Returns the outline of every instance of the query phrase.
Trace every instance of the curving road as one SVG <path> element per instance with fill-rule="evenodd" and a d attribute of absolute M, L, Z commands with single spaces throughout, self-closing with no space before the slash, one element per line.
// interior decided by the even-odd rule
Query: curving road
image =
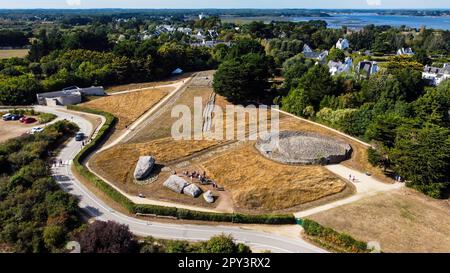
<path fill-rule="evenodd" d="M 278 253 L 324 253 L 327 252 L 299 238 L 286 237 L 276 234 L 270 233 L 233 226 L 194 225 L 190 224 L 176 224 L 160 223 L 153 221 L 146 221 L 127 216 L 115 211 L 99 198 L 93 194 L 80 182 L 75 178 L 71 170 L 71 166 L 72 160 L 81 149 L 81 143 L 72 139 L 60 152 L 59 157 L 63 162 L 62 166 L 54 166 L 52 172 L 55 179 L 64 190 L 78 197 L 80 201 L 79 205 L 85 212 L 96 219 L 105 221 L 110 220 L 127 225 L 133 233 L 143 236 L 153 236 L 158 238 L 191 240 L 195 241 L 202 240 L 206 240 L 213 236 L 221 233 L 230 234 L 239 242 L 243 242 L 256 250 L 268 250 Z M 58 120 L 66 119 L 75 123 L 80 127 L 80 130 L 88 136 L 92 135 L 96 130 L 89 121 L 73 112 L 68 111 L 64 108 L 36 106 L 37 111 L 52 113 L 58 116 Z"/>

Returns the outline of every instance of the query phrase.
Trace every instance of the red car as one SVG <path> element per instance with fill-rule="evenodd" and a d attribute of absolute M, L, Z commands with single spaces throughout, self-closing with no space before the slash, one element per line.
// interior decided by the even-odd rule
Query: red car
<path fill-rule="evenodd" d="M 29 124 L 33 123 L 37 121 L 35 118 L 29 117 L 27 117 L 22 120 L 20 121 L 25 124 Z"/>

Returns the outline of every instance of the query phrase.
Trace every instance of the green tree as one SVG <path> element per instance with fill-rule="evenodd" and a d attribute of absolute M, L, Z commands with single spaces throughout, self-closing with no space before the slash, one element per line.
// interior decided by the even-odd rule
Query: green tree
<path fill-rule="evenodd" d="M 396 143 L 390 154 L 391 159 L 394 166 L 394 171 L 400 175 L 406 180 L 408 185 L 413 187 L 435 198 L 442 198 L 444 191 L 449 187 L 450 163 L 450 133 L 449 129 L 440 127 L 436 125 L 427 125 L 421 129 L 412 128 L 409 126 L 403 126 L 399 128 Z"/>
<path fill-rule="evenodd" d="M 7 105 L 25 105 L 33 103 L 36 99 L 36 94 L 41 91 L 41 87 L 39 82 L 31 75 L 21 75 L 23 76 L 12 77 L 4 79 L 0 79 L 0 104 Z"/>
<path fill-rule="evenodd" d="M 66 232 L 61 226 L 57 226 L 53 225 L 54 226 L 49 226 L 45 227 L 43 233 L 43 237 L 45 245 L 49 250 L 61 248 L 66 239 Z"/>
<path fill-rule="evenodd" d="M 222 234 L 220 235 L 211 237 L 208 241 L 203 244 L 202 245 L 201 252 L 206 253 L 250 253 L 250 249 L 247 247 L 238 245 L 234 243 L 233 238 L 229 235 Z"/>
<path fill-rule="evenodd" d="M 307 73 L 303 75 L 299 82 L 299 86 L 301 86 L 304 90 L 305 95 L 306 95 L 313 106 L 318 109 L 320 102 L 324 96 L 329 95 L 333 95 L 335 91 L 335 87 L 333 79 L 330 75 L 329 70 L 326 66 L 318 64 L 310 68 Z"/>
<path fill-rule="evenodd" d="M 262 54 L 248 54 L 238 58 L 228 59 L 221 64 L 214 76 L 213 87 L 216 93 L 225 97 L 233 102 L 239 102 L 241 103 L 248 100 L 260 98 L 264 96 L 263 92 L 268 86 L 268 80 L 271 75 L 270 70 L 271 65 L 267 58 Z"/>
<path fill-rule="evenodd" d="M 342 50 L 335 47 L 333 47 L 330 51 L 328 56 L 327 59 L 330 60 L 337 62 L 342 61 L 340 62 L 344 62 L 346 57 L 345 52 Z"/>
<path fill-rule="evenodd" d="M 424 49 L 417 49 L 412 59 L 417 62 L 422 64 L 423 65 L 430 65 L 432 64 L 432 60 L 430 59 L 426 50 Z"/>
<path fill-rule="evenodd" d="M 285 79 L 284 82 L 284 86 L 288 91 L 298 86 L 300 78 L 308 71 L 308 68 L 312 66 L 312 63 L 308 61 L 300 54 L 285 61 L 283 65 L 282 73 Z"/>
<path fill-rule="evenodd" d="M 265 52 L 264 48 L 258 41 L 251 39 L 241 39 L 243 40 L 239 40 L 232 45 L 229 51 L 227 58 L 231 58 L 230 59 L 239 57 L 252 53 L 260 54 L 264 54 Z"/>
<path fill-rule="evenodd" d="M 288 95 L 282 98 L 282 108 L 283 110 L 299 116 L 308 117 L 310 117 L 310 112 L 306 111 L 306 110 L 311 104 L 309 97 L 305 94 L 305 90 L 301 87 L 297 87 L 297 88 L 291 90 Z"/>
<path fill-rule="evenodd" d="M 450 79 L 442 83 L 436 88 L 428 88 L 425 94 L 414 102 L 413 105 L 416 116 L 425 121 L 438 125 L 449 128 L 450 126 L 450 115 L 448 109 L 450 109 Z"/>

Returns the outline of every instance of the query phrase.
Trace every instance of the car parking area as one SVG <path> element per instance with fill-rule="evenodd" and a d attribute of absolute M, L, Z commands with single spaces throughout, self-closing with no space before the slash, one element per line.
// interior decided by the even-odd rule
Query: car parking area
<path fill-rule="evenodd" d="M 0 120 L 0 143 L 4 142 L 12 138 L 18 137 L 24 134 L 25 134 L 38 124 L 37 122 L 30 124 L 24 124 L 18 121 L 8 121 Z"/>

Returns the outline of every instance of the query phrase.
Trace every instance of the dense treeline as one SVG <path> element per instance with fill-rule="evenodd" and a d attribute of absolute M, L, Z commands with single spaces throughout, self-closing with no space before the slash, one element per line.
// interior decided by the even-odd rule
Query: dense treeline
<path fill-rule="evenodd" d="M 351 75 L 332 77 L 324 65 L 286 65 L 287 84 L 292 88 L 288 94 L 282 98 L 282 108 L 289 112 L 321 122 L 349 134 L 373 143 L 376 148 L 369 151 L 369 160 L 372 164 L 382 167 L 389 175 L 402 177 L 411 186 L 431 196 L 438 198 L 444 197 L 449 188 L 450 152 L 450 122 L 448 109 L 450 108 L 450 81 L 446 81 L 437 87 L 428 87 L 422 79 L 420 68 L 413 59 L 395 58 L 386 65 L 387 69 L 367 79 L 360 79 Z"/>
<path fill-rule="evenodd" d="M 23 47 L 29 44 L 29 41 L 27 36 L 24 32 L 11 30 L 0 30 L 0 47 Z"/>
<path fill-rule="evenodd" d="M 422 78 L 422 66 L 434 63 L 439 66 L 448 61 L 447 57 L 450 51 L 450 32 L 422 29 L 417 32 L 400 28 L 368 26 L 362 30 L 349 32 L 345 29 L 326 29 L 326 25 L 319 21 L 312 21 L 307 23 L 276 23 L 266 24 L 255 22 L 243 27 L 243 32 L 253 44 L 241 39 L 231 48 L 236 52 L 242 51 L 242 54 L 233 54 L 222 49 L 218 51 L 223 60 L 215 76 L 214 85 L 216 92 L 227 97 L 230 101 L 263 101 L 268 98 L 275 97 L 274 103 L 280 103 L 284 110 L 325 124 L 372 143 L 376 148 L 369 151 L 369 159 L 371 163 L 384 169 L 386 173 L 394 178 L 401 177 L 408 185 L 436 198 L 446 197 L 449 189 L 450 152 L 449 115 L 448 110 L 450 106 L 450 84 L 448 80 L 437 87 L 428 86 Z M 346 73 L 335 76 L 330 76 L 329 67 L 310 59 L 306 59 L 301 52 L 305 43 L 317 49 L 330 50 L 327 60 L 342 61 L 347 57 L 352 57 L 355 63 L 360 60 L 373 58 L 354 51 L 364 51 L 368 49 L 380 53 L 394 54 L 398 48 L 411 46 L 417 53 L 412 57 L 401 56 L 387 57 L 383 55 L 382 71 L 369 77 L 360 75 L 353 69 Z M 272 61 L 276 68 L 282 66 L 281 73 L 285 78 L 282 88 L 275 88 L 269 85 L 268 79 L 274 76 L 273 69 L 263 61 L 262 57 Z M 352 47 L 344 51 L 335 48 L 334 45 L 338 38 L 347 36 Z M 267 66 L 266 71 L 253 62 L 254 58 L 249 58 L 253 53 L 262 56 L 258 62 Z M 259 39 L 265 47 L 263 53 L 255 42 Z"/>
<path fill-rule="evenodd" d="M 74 196 L 68 194 L 61 190 L 52 177 L 47 163 L 51 151 L 55 150 L 66 138 L 77 130 L 76 125 L 63 121 L 61 121 L 47 127 L 42 133 L 11 140 L 0 145 L 0 242 L 4 243 L 13 248 L 14 252 L 47 252 L 58 251 L 64 244 L 68 238 L 68 233 L 80 225 L 78 201 Z"/>
<path fill-rule="evenodd" d="M 169 76 L 177 67 L 187 71 L 193 71 L 209 69 L 215 67 L 216 62 L 212 57 L 208 48 L 202 47 L 193 47 L 168 37 L 160 37 L 156 39 L 142 41 L 134 40 L 126 40 L 115 43 L 110 42 L 104 30 L 100 28 L 81 31 L 72 31 L 65 33 L 57 31 L 46 32 L 42 31 L 39 35 L 39 39 L 33 42 L 29 55 L 27 59 L 9 59 L 0 61 L 0 104 L 9 105 L 19 105 L 30 104 L 34 102 L 36 93 L 59 90 L 70 85 L 86 86 L 97 85 L 110 85 L 157 80 Z"/>

